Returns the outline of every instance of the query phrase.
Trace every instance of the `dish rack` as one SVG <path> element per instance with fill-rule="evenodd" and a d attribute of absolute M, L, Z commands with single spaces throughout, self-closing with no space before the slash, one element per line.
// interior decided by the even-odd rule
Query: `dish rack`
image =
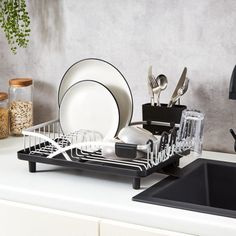
<path fill-rule="evenodd" d="M 149 140 L 146 145 L 139 145 L 120 143 L 108 142 L 104 142 L 101 134 L 95 131 L 83 130 L 76 131 L 65 136 L 61 131 L 59 120 L 53 120 L 29 128 L 23 131 L 24 148 L 17 153 L 18 159 L 28 161 L 30 172 L 36 172 L 36 163 L 42 163 L 68 167 L 84 170 L 126 176 L 132 178 L 133 189 L 140 189 L 140 181 L 142 177 L 145 177 L 155 172 L 159 172 L 178 177 L 179 170 L 178 166 L 180 157 L 190 154 L 191 143 L 182 142 L 177 140 L 177 125 L 173 127 L 169 132 L 163 132 L 158 142 Z M 107 158 L 102 155 L 102 146 L 108 145 L 115 149 L 116 157 Z M 153 121 L 148 124 L 155 125 L 170 126 L 169 123 Z M 135 125 L 146 124 L 146 121 L 133 123 L 130 125 Z M 139 153 L 138 158 L 136 153 Z"/>

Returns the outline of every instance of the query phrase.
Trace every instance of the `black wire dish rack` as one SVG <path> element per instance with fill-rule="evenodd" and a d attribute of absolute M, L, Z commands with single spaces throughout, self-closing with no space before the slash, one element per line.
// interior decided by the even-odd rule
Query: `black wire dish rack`
<path fill-rule="evenodd" d="M 168 132 L 164 131 L 161 135 L 159 141 L 149 140 L 146 145 L 137 145 L 121 143 L 104 142 L 101 135 L 95 131 L 81 130 L 65 135 L 63 134 L 58 120 L 53 120 L 29 128 L 23 131 L 24 139 L 24 148 L 17 153 L 18 159 L 28 161 L 30 172 L 36 172 L 36 163 L 42 163 L 68 167 L 90 171 L 94 171 L 102 173 L 107 173 L 125 176 L 132 178 L 133 189 L 140 189 L 140 181 L 142 177 L 145 177 L 155 172 L 159 172 L 178 177 L 180 172 L 179 165 L 179 159 L 183 156 L 190 154 L 191 143 L 182 142 L 177 139 L 177 134 L 178 126 L 172 124 L 172 128 Z M 109 158 L 102 156 L 102 146 L 109 145 L 114 148 L 117 158 Z M 149 121 L 148 124 L 152 125 L 170 126 L 171 124 L 163 122 Z M 131 125 L 147 124 L 146 121 L 133 123 Z M 142 153 L 142 155 L 137 157 L 137 153 Z"/>

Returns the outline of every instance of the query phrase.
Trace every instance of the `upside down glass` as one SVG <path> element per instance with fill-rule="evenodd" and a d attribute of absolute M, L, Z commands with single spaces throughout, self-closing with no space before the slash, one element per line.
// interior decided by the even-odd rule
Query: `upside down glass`
<path fill-rule="evenodd" d="M 200 156 L 202 153 L 203 130 L 204 124 L 204 114 L 199 111 L 195 110 L 189 110 L 185 109 L 182 113 L 179 130 L 178 135 L 178 140 L 181 144 L 182 147 L 186 148 L 190 148 L 190 149 L 193 153 L 196 156 Z"/>

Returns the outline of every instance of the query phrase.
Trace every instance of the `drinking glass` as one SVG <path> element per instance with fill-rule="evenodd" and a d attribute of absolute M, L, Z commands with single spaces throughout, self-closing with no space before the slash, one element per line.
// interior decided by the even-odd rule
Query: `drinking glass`
<path fill-rule="evenodd" d="M 178 140 L 182 149 L 190 149 L 196 157 L 197 156 L 201 156 L 202 152 L 203 135 L 204 119 L 204 114 L 199 111 L 195 110 L 191 110 L 185 109 L 182 113 L 179 130 L 178 132 L 178 136 L 177 140 Z"/>

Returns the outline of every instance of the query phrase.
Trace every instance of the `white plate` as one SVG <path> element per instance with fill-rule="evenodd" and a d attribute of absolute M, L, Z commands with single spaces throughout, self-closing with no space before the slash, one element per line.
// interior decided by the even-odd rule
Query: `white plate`
<path fill-rule="evenodd" d="M 60 106 L 60 104 L 63 96 L 69 87 L 70 87 L 77 82 L 93 78 L 93 80 L 100 82 L 108 88 L 116 98 L 119 107 L 120 113 L 120 121 L 119 130 L 129 124 L 131 120 L 133 112 L 133 100 L 130 88 L 127 82 L 124 77 L 118 69 L 111 64 L 101 59 L 89 58 L 90 59 L 85 59 L 78 62 L 71 66 L 66 72 L 63 77 L 59 87 L 58 94 L 58 102 Z"/>
<path fill-rule="evenodd" d="M 113 138 L 116 134 L 118 130 L 120 118 L 119 109 L 115 98 L 111 92 L 102 84 L 96 81 L 90 80 L 78 82 L 69 88 L 62 98 L 59 110 L 59 115 L 60 123 L 63 133 L 66 134 L 82 129 L 92 130 L 100 132 L 104 138 Z"/>

